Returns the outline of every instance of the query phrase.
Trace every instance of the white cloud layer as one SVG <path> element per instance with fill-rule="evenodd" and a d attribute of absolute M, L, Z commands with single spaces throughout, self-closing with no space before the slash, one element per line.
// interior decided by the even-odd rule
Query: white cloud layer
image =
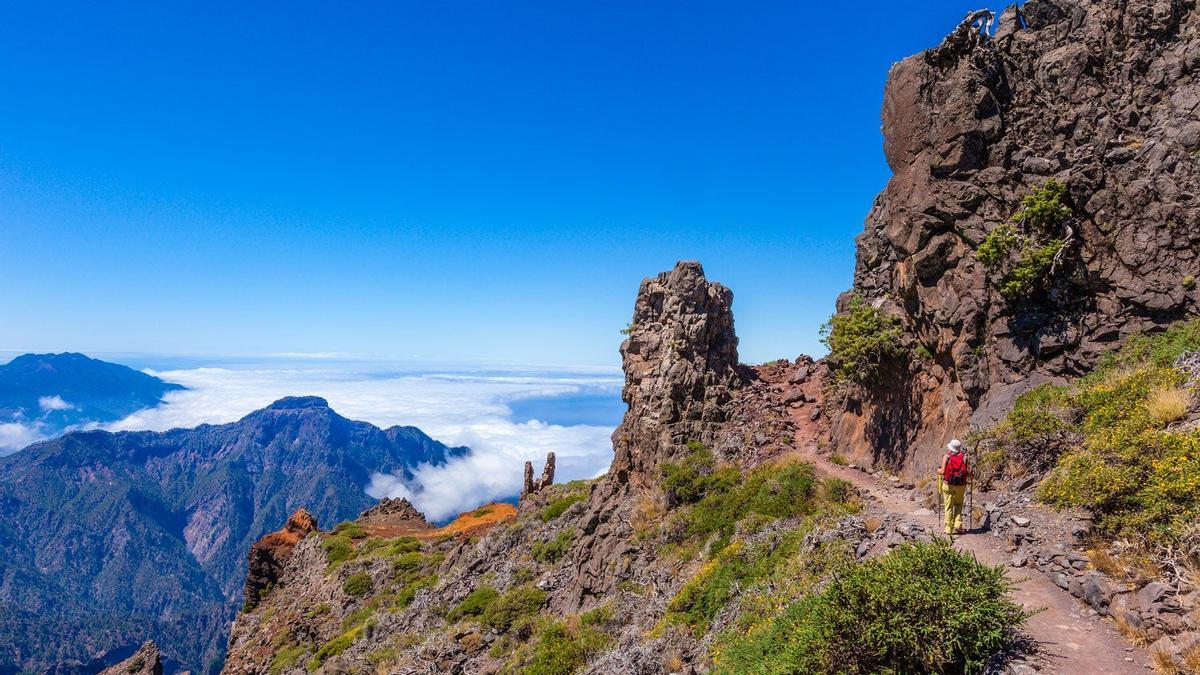
<path fill-rule="evenodd" d="M 38 441 L 46 439 L 49 435 L 38 422 L 26 424 L 17 422 L 9 422 L 0 424 L 0 456 L 4 456 Z"/>
<path fill-rule="evenodd" d="M 556 452 L 558 481 L 594 477 L 606 471 L 611 461 L 611 427 L 585 425 L 563 426 L 539 421 L 513 422 L 507 403 L 519 399 L 603 392 L 617 394 L 622 380 L 617 373 L 571 372 L 543 373 L 502 372 L 474 373 L 392 373 L 353 367 L 341 368 L 316 365 L 309 367 L 243 369 L 202 368 L 151 373 L 190 389 L 166 394 L 164 405 L 136 413 L 104 428 L 115 430 L 159 430 L 233 421 L 286 395 L 316 395 L 326 398 L 334 410 L 348 418 L 366 421 L 381 427 L 412 424 L 447 445 L 468 445 L 473 453 L 444 466 L 419 466 L 410 485 L 390 475 L 375 475 L 365 489 L 372 497 L 407 497 L 432 520 L 442 520 L 490 501 L 517 495 L 521 487 L 524 461 L 532 460 L 539 471 L 548 450 Z"/>
<path fill-rule="evenodd" d="M 43 412 L 67 410 L 74 409 L 75 406 L 67 402 L 59 395 L 39 397 L 39 406 Z"/>

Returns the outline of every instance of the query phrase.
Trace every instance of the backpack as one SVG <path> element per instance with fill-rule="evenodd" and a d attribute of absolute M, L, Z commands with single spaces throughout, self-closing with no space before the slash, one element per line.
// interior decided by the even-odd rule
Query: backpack
<path fill-rule="evenodd" d="M 943 475 L 944 481 L 950 485 L 962 485 L 966 483 L 967 469 L 964 454 L 960 452 L 956 454 L 948 454 Z"/>

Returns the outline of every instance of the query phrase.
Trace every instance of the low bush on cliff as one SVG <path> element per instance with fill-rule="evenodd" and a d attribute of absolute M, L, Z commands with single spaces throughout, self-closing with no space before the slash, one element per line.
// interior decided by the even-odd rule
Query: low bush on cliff
<path fill-rule="evenodd" d="M 844 560 L 844 551 L 834 553 L 833 549 L 802 552 L 803 541 L 810 528 L 787 531 L 776 537 L 754 542 L 735 541 L 702 566 L 699 572 L 682 587 L 668 605 L 663 623 L 687 626 L 698 638 L 708 631 L 714 618 L 736 597 L 743 596 L 743 602 L 756 608 L 751 613 L 760 615 L 765 600 L 788 595 L 787 590 L 799 587 L 806 592 L 817 577 L 812 573 L 823 574 L 834 560 Z"/>
<path fill-rule="evenodd" d="M 977 248 L 976 255 L 985 268 L 994 275 L 993 280 L 1000 293 L 1006 300 L 1013 302 L 1033 297 L 1044 291 L 1055 260 L 1067 243 L 1059 236 L 1063 224 L 1072 214 L 1067 202 L 1067 188 L 1053 178 L 1024 197 L 1021 208 L 1011 218 L 1017 225 L 1003 223 L 993 228 Z"/>
<path fill-rule="evenodd" d="M 874 380 L 881 365 L 889 360 L 901 358 L 906 355 L 902 343 L 902 331 L 898 320 L 887 315 L 858 296 L 853 296 L 846 311 L 833 315 L 821 328 L 822 341 L 830 350 L 827 360 L 836 382 L 865 384 Z"/>
<path fill-rule="evenodd" d="M 539 632 L 528 663 L 523 664 L 516 670 L 527 675 L 560 675 L 574 672 L 587 665 L 588 657 L 602 650 L 612 642 L 612 638 L 586 619 L 590 615 L 586 614 L 582 617 L 570 617 L 566 620 L 553 622 Z"/>
<path fill-rule="evenodd" d="M 529 630 L 531 622 L 535 619 L 546 600 L 546 594 L 532 585 L 524 585 L 512 588 L 490 602 L 480 615 L 482 625 L 496 630 L 502 634 L 515 629 Z"/>
<path fill-rule="evenodd" d="M 480 616 L 500 595 L 495 589 L 487 586 L 483 586 L 473 590 L 454 608 L 447 615 L 447 620 L 453 622 L 462 619 Z"/>
<path fill-rule="evenodd" d="M 1181 354 L 1200 349 L 1200 318 L 1175 325 L 1160 334 L 1132 337 L 1123 348 L 1106 356 L 1092 373 L 1066 386 L 1036 388 L 1018 398 L 1012 411 L 1001 423 L 979 435 L 982 444 L 1022 457 L 1039 448 L 1054 450 L 1034 456 L 1039 467 L 1052 469 L 1038 490 L 1040 498 L 1056 506 L 1091 508 L 1096 514 L 1096 524 L 1102 534 L 1133 537 L 1154 544 L 1170 544 L 1197 536 L 1193 522 L 1200 516 L 1200 431 L 1167 429 L 1167 425 L 1182 416 L 1198 392 L 1185 384 L 1186 375 L 1171 366 Z"/>
<path fill-rule="evenodd" d="M 587 492 L 572 491 L 564 495 L 551 500 L 541 511 L 540 516 L 543 522 L 548 522 L 560 516 L 569 508 L 576 503 L 587 500 Z"/>
<path fill-rule="evenodd" d="M 360 572 L 354 574 L 347 578 L 343 584 L 343 591 L 348 595 L 355 597 L 361 597 L 367 594 L 372 589 L 372 580 L 370 575 L 365 572 Z"/>
<path fill-rule="evenodd" d="M 562 558 L 570 547 L 574 538 L 574 528 L 567 528 L 557 533 L 555 537 L 548 541 L 538 541 L 533 543 L 531 547 L 531 556 L 540 563 L 553 564 Z"/>
<path fill-rule="evenodd" d="M 972 672 L 984 664 L 990 656 L 1005 647 L 1027 615 L 1007 597 L 1010 587 L 1002 569 L 982 565 L 969 555 L 952 549 L 946 541 L 928 545 L 906 543 L 888 554 L 841 570 L 823 589 L 792 604 L 778 617 L 743 634 L 727 635 L 713 653 L 716 673 L 773 673 L 810 672 L 867 673 Z"/>

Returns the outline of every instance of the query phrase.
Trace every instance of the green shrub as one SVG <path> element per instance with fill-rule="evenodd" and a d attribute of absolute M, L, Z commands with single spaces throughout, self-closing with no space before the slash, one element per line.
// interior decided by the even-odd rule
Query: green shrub
<path fill-rule="evenodd" d="M 553 540 L 534 542 L 531 547 L 531 554 L 534 559 L 544 564 L 553 564 L 563 557 L 572 544 L 574 537 L 574 528 L 567 528 L 557 533 Z"/>
<path fill-rule="evenodd" d="M 1200 318 L 1178 323 L 1157 334 L 1134 336 L 1119 350 L 1105 356 L 1093 372 L 1065 386 L 1041 386 L 1016 399 L 1013 410 L 998 424 L 972 437 L 986 456 L 1033 470 L 1051 469 L 1039 488 L 1038 497 L 1053 506 L 1093 508 L 1101 535 L 1129 537 L 1152 545 L 1174 544 L 1191 535 L 1189 521 L 1200 517 L 1200 431 L 1168 431 L 1163 427 L 1179 415 L 1179 408 L 1198 393 L 1181 387 L 1185 377 L 1171 366 L 1182 353 L 1200 349 Z"/>
<path fill-rule="evenodd" d="M 1022 232 L 1008 222 L 998 225 L 991 230 L 977 248 L 976 255 L 985 268 L 994 275 L 994 282 L 1003 297 L 1010 303 L 1034 297 L 1044 291 L 1055 259 L 1066 243 L 1057 237 L 1061 225 L 1071 214 L 1071 209 L 1065 202 L 1067 195 L 1066 186 L 1051 178 L 1043 186 L 1036 188 L 1023 199 L 1022 206 L 1012 217 L 1012 221 L 1021 224 Z"/>
<path fill-rule="evenodd" d="M 542 511 L 540 515 L 543 522 L 547 522 L 556 518 L 561 515 L 572 505 L 587 499 L 587 494 L 578 492 L 572 492 L 552 500 Z"/>
<path fill-rule="evenodd" d="M 500 595 L 494 588 L 483 586 L 473 590 L 454 608 L 447 615 L 447 620 L 453 622 L 461 619 L 480 616 Z"/>
<path fill-rule="evenodd" d="M 307 665 L 310 671 L 315 670 L 321 666 L 329 657 L 339 655 L 355 643 L 362 635 L 365 625 L 359 625 L 333 638 L 321 646 Z"/>
<path fill-rule="evenodd" d="M 377 554 L 389 558 L 397 558 L 409 553 L 420 551 L 422 547 L 421 542 L 413 537 L 401 537 L 386 542 L 385 545 L 379 548 Z"/>
<path fill-rule="evenodd" d="M 1013 222 L 1023 222 L 1027 230 L 1034 232 L 1051 232 L 1071 215 L 1071 208 L 1066 204 L 1067 194 L 1067 187 L 1052 177 L 1040 187 L 1036 188 L 1023 198 L 1022 206 L 1012 218 Z"/>
<path fill-rule="evenodd" d="M 331 569 L 346 561 L 353 559 L 357 555 L 352 541 L 348 537 L 341 535 L 334 535 L 325 539 L 321 544 L 325 550 L 328 564 Z"/>
<path fill-rule="evenodd" d="M 1029 245 L 1023 249 L 1019 258 L 1009 269 L 999 282 L 999 290 L 1002 296 L 1011 301 L 1027 298 L 1041 292 L 1053 265 L 1053 260 L 1065 244 L 1062 240 L 1055 239 L 1041 246 Z"/>
<path fill-rule="evenodd" d="M 519 623 L 530 620 L 536 616 L 545 602 L 547 594 L 529 584 L 512 588 L 489 603 L 481 615 L 481 623 L 502 633 L 507 632 Z"/>
<path fill-rule="evenodd" d="M 307 646 L 296 645 L 281 649 L 274 654 L 269 666 L 269 675 L 279 675 L 282 671 L 295 666 L 307 651 Z"/>
<path fill-rule="evenodd" d="M 358 572 L 347 578 L 343 585 L 343 592 L 354 597 L 361 597 L 369 593 L 372 587 L 372 580 L 370 575 L 365 572 Z"/>
<path fill-rule="evenodd" d="M 985 237 L 976 250 L 976 254 L 981 263 L 990 271 L 999 271 L 1008 260 L 1012 253 L 1020 247 L 1021 239 L 1015 228 L 1009 224 L 1005 223 L 997 226 Z"/>
<path fill-rule="evenodd" d="M 368 536 L 366 531 L 357 523 L 350 521 L 345 521 L 335 526 L 331 532 L 333 535 L 342 535 L 354 540 L 366 538 Z"/>
<path fill-rule="evenodd" d="M 803 463 L 770 464 L 757 467 L 744 474 L 736 469 L 730 469 L 731 474 L 708 491 L 704 498 L 682 513 L 685 537 L 694 541 L 706 541 L 716 535 L 709 548 L 715 553 L 729 542 L 739 521 L 754 515 L 770 520 L 813 513 L 819 505 L 818 481 L 812 465 Z"/>
<path fill-rule="evenodd" d="M 562 675 L 572 673 L 586 666 L 588 657 L 600 651 L 612 642 L 612 638 L 600 631 L 582 622 L 574 625 L 559 621 L 546 626 L 540 633 L 530 661 L 519 671 L 528 675 Z"/>
<path fill-rule="evenodd" d="M 391 605 L 395 608 L 405 608 L 412 602 L 418 590 L 436 585 L 438 578 L 436 572 L 444 556 L 440 553 L 422 553 L 418 551 L 410 551 L 399 555 L 393 559 L 392 578 L 396 583 L 391 594 Z"/>
<path fill-rule="evenodd" d="M 715 488 L 721 479 L 714 476 L 716 469 L 716 459 L 712 452 L 696 441 L 688 441 L 687 446 L 687 453 L 681 462 L 664 463 L 661 467 L 661 485 L 669 505 L 691 504 L 703 498 L 708 491 Z"/>
<path fill-rule="evenodd" d="M 887 316 L 879 309 L 870 305 L 859 296 L 854 296 L 845 312 L 835 314 L 821 328 L 822 341 L 829 349 L 827 360 L 837 383 L 851 382 L 865 385 L 874 379 L 883 363 L 905 356 L 900 323 L 896 318 Z"/>
<path fill-rule="evenodd" d="M 670 602 L 667 609 L 666 622 L 687 625 L 698 638 L 709 629 L 712 620 L 735 596 L 740 589 L 768 576 L 786 559 L 795 554 L 803 537 L 796 533 L 791 533 L 777 545 L 756 544 L 749 546 L 740 541 L 730 544 L 703 566 L 696 576 L 687 582 Z"/>
<path fill-rule="evenodd" d="M 331 608 L 328 603 L 322 602 L 307 612 L 307 618 L 315 618 L 327 614 L 331 612 Z"/>
<path fill-rule="evenodd" d="M 799 600 L 766 626 L 730 637 L 714 653 L 716 673 L 924 673 L 973 672 L 1012 640 L 1015 629 L 1029 616 L 1007 597 L 1010 587 L 1002 568 L 988 567 L 941 541 L 927 545 L 906 543 L 886 555 L 854 565 L 835 576 L 822 591 Z"/>
<path fill-rule="evenodd" d="M 971 433 L 967 436 L 968 445 L 979 448 L 980 453 L 975 457 L 977 474 L 999 478 L 1010 464 L 1029 472 L 1043 472 L 1051 468 L 1076 435 L 1072 420 L 1076 416 L 1067 387 L 1045 384 L 1030 390 L 1017 398 L 1011 410 L 1003 420 L 989 428 Z M 986 467 L 979 465 L 986 454 L 989 463 Z"/>

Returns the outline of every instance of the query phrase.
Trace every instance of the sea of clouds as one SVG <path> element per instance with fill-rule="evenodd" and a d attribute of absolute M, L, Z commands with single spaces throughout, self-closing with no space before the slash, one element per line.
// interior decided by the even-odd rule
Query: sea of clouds
<path fill-rule="evenodd" d="M 421 465 L 410 483 L 390 475 L 376 474 L 364 488 L 373 497 L 407 497 L 432 520 L 442 520 L 487 502 L 514 497 L 521 490 L 523 462 L 533 460 L 539 472 L 548 451 L 556 452 L 558 481 L 595 477 L 608 469 L 612 455 L 610 437 L 614 424 L 557 424 L 547 420 L 515 418 L 510 403 L 558 397 L 618 397 L 622 378 L 616 369 L 489 369 L 419 372 L 385 367 L 380 364 L 264 364 L 229 367 L 200 367 L 146 372 L 189 388 L 166 394 L 163 404 L 102 427 L 109 430 L 157 430 L 232 422 L 285 396 L 312 395 L 324 397 L 339 415 L 381 426 L 412 425 L 450 446 L 465 445 L 473 449 L 469 455 L 441 466 Z M 45 435 L 35 426 L 14 422 L 0 425 L 0 446 L 21 447 Z"/>

